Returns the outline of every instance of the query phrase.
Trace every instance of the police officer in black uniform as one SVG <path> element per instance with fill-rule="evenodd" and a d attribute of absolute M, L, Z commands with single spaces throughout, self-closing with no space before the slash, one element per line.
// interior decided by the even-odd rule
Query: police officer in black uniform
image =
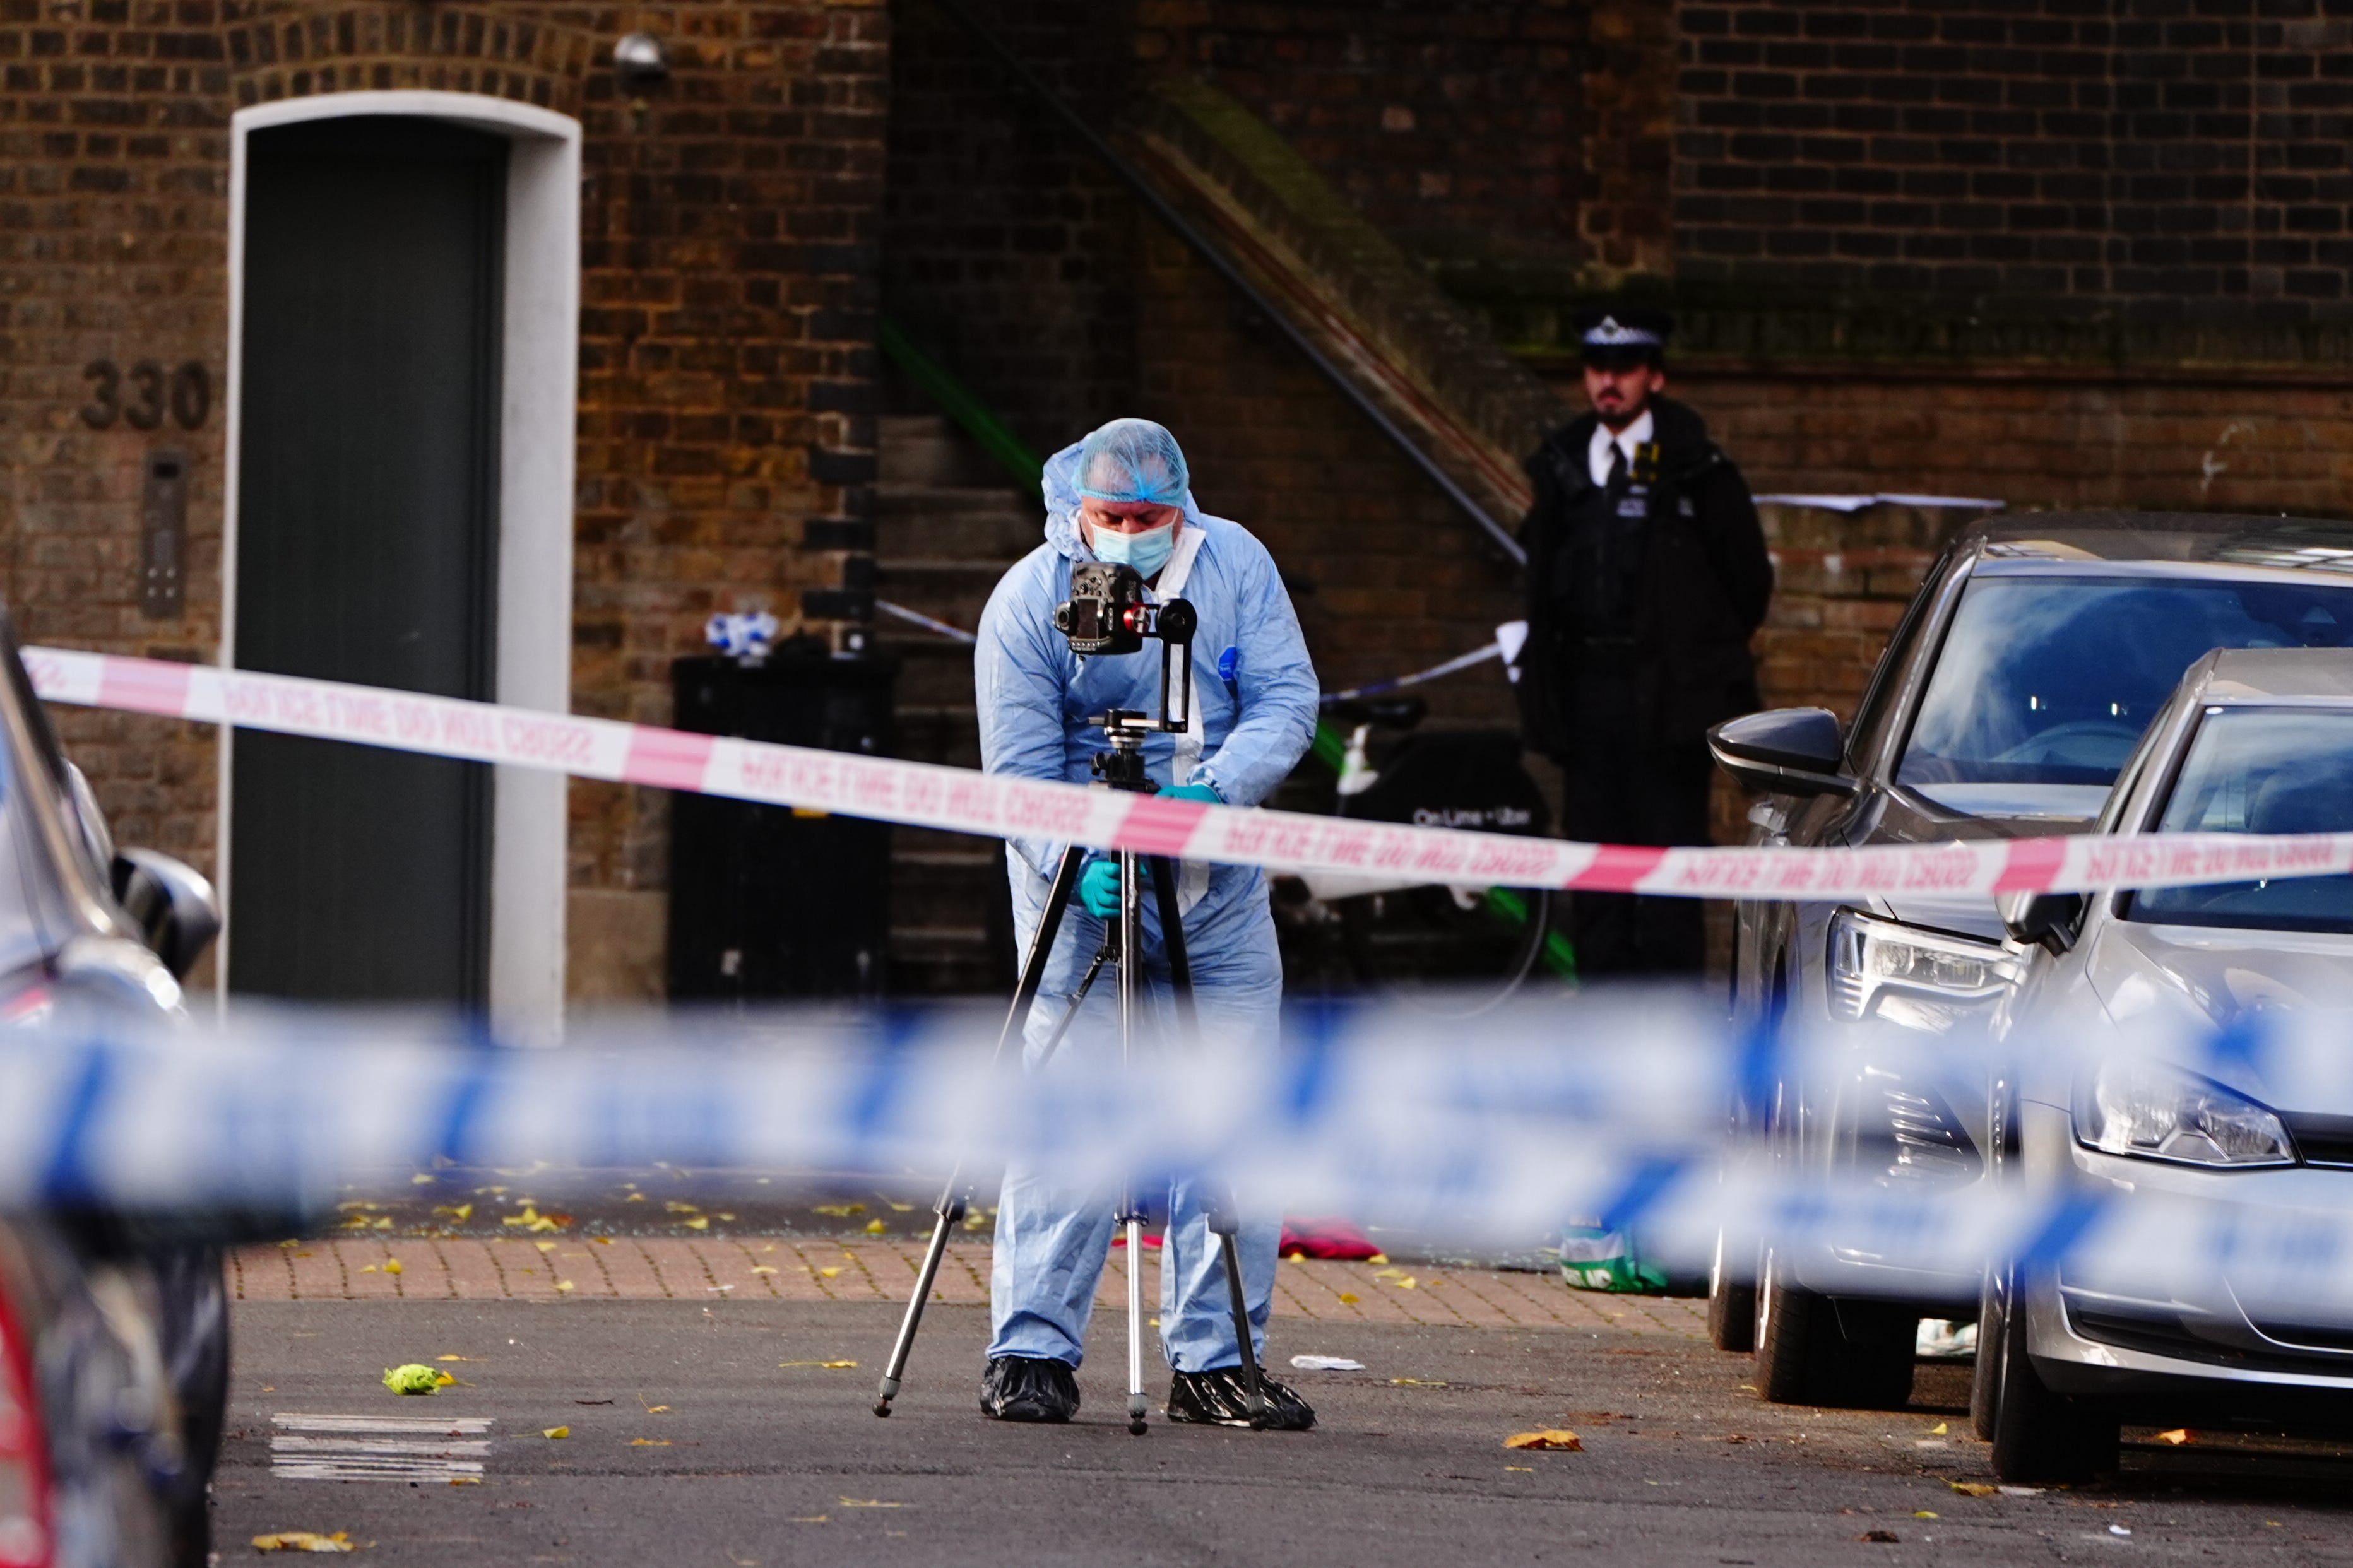
<path fill-rule="evenodd" d="M 1564 836 L 1576 840 L 1659 846 L 1708 843 L 1711 767 L 1704 734 L 1712 724 L 1760 707 L 1749 643 L 1769 604 L 1774 576 L 1747 484 L 1692 409 L 1664 397 L 1664 351 L 1672 322 L 1662 313 L 1621 309 L 1581 322 L 1585 384 L 1593 409 L 1550 436 L 1526 462 L 1536 496 L 1520 536 L 1526 549 L 1529 634 L 1516 683 L 1528 744 L 1564 769 Z M 1578 970 L 1587 975 L 1697 973 L 1705 959 L 1701 905 L 1696 900 L 1577 893 L 1572 903 Z"/>

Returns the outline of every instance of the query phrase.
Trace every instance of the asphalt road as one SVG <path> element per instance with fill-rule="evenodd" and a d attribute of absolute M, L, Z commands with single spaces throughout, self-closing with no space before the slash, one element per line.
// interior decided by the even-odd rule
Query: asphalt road
<path fill-rule="evenodd" d="M 896 1322 L 892 1308 L 849 1303 L 571 1301 L 250 1302 L 238 1306 L 231 1431 L 216 1488 L 221 1561 L 250 1557 L 249 1537 L 277 1530 L 348 1531 L 374 1563 L 898 1564 L 1510 1563 L 1819 1564 L 1855 1562 L 2343 1562 L 2352 1555 L 2353 1452 L 2308 1445 L 2133 1445 L 2118 1481 L 2083 1489 L 1975 1497 L 1952 1485 L 1990 1481 L 1984 1447 L 1967 1437 L 1965 1366 L 1926 1365 L 1907 1412 L 1825 1412 L 1762 1406 L 1743 1388 L 1747 1363 L 1671 1334 L 1419 1328 L 1277 1320 L 1278 1359 L 1305 1351 L 1362 1359 L 1365 1373 L 1289 1373 L 1323 1417 L 1309 1435 L 1257 1434 L 1156 1425 L 1143 1439 L 1124 1432 L 1117 1319 L 1099 1316 L 1080 1420 L 1063 1428 L 986 1422 L 974 1403 L 987 1321 L 977 1308 L 934 1308 L 896 1416 L 871 1416 L 872 1380 Z M 295 1479 L 273 1470 L 272 1438 L 280 1415 L 489 1418 L 487 1472 L 479 1486 Z M 381 1369 L 414 1360 L 443 1365 L 462 1380 L 430 1398 L 396 1399 L 379 1385 Z M 1510 1433 L 1559 1426 L 1580 1434 L 1582 1452 L 1507 1451 Z"/>

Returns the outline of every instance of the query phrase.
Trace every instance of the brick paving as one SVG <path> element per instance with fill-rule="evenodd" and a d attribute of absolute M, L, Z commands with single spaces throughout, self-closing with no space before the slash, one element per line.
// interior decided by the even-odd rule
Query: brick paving
<path fill-rule="evenodd" d="M 251 1247 L 231 1255 L 230 1289 L 238 1300 L 514 1300 L 712 1299 L 892 1302 L 902 1300 L 922 1261 L 922 1243 L 904 1239 L 846 1240 L 747 1237 L 721 1238 L 337 1238 Z M 1277 1316 L 1388 1324 L 1630 1331 L 1698 1339 L 1704 1335 L 1704 1303 L 1575 1291 L 1550 1274 L 1287 1259 L 1280 1265 L 1274 1308 Z M 934 1299 L 952 1304 L 983 1304 L 987 1300 L 988 1243 L 951 1243 Z M 1114 1248 L 1097 1300 L 1106 1307 L 1124 1300 L 1124 1251 Z M 1157 1253 L 1145 1259 L 1147 1301 L 1158 1301 Z"/>

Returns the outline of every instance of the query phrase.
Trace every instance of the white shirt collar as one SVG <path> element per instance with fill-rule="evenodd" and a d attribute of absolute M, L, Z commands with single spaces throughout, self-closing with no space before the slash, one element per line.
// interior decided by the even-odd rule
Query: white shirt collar
<path fill-rule="evenodd" d="M 1651 411 L 1646 407 L 1640 416 L 1621 431 L 1613 434 L 1607 426 L 1598 421 L 1588 446 L 1588 470 L 1596 486 L 1607 484 L 1612 464 L 1610 447 L 1614 443 L 1624 455 L 1630 470 L 1637 447 L 1654 439 L 1654 422 Z"/>

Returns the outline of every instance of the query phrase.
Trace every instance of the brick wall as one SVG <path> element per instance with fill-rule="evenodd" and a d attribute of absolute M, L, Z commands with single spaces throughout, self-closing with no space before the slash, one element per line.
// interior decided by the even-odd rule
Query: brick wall
<path fill-rule="evenodd" d="M 1564 0 L 1457 0 L 1452 4 L 1240 3 L 1234 0 L 1137 0 L 1135 49 L 1146 68 L 1200 75 L 1257 111 L 1396 241 L 1426 253 L 1531 256 L 1577 262 L 1588 252 L 1579 212 L 1587 189 L 1584 76 L 1590 64 L 1587 5 Z"/>
<path fill-rule="evenodd" d="M 2087 310 L 2114 300 L 2127 316 L 2158 321 L 2243 312 L 2274 321 L 2346 315 L 2353 190 L 2347 144 L 2353 127 L 2353 18 L 2325 0 L 2194 5 L 2176 0 L 2119 0 L 2094 7 L 2063 0 L 1756 0 L 1737 5 L 1683 4 L 1675 206 L 1679 275 L 1688 282 L 1985 296 L 2000 310 Z"/>
<path fill-rule="evenodd" d="M 365 86 L 488 92 L 580 115 L 586 132 L 575 706 L 586 712 L 657 721 L 668 718 L 668 660 L 696 648 L 710 610 L 765 605 L 790 620 L 853 613 L 872 461 L 873 336 L 889 33 L 880 0 L 686 0 L 666 5 L 316 4 L 290 0 L 0 0 L 0 585 L 26 640 L 206 661 L 217 652 L 226 365 L 228 117 L 241 103 Z M 581 784 L 573 793 L 575 989 L 646 994 L 659 981 L 665 846 L 659 794 Z M 64 710 L 58 718 L 125 841 L 155 845 L 210 868 L 214 840 L 214 745 L 208 731 L 142 718 Z M 168 441 L 194 458 L 186 614 L 174 621 L 142 619 L 136 584 L 140 467 L 148 448 Z M 96 361 L 203 368 L 214 395 L 196 427 L 83 417 L 96 387 L 83 370 Z M 615 95 L 610 41 L 630 26 L 653 29 L 670 45 L 673 79 L 633 102 Z"/>
<path fill-rule="evenodd" d="M 1155 234 L 1145 244 L 1138 352 L 1147 376 L 1141 400 L 1144 413 L 1168 425 L 1186 446 L 1196 495 L 1204 510 L 1242 522 L 1267 544 L 1287 580 L 1322 683 L 1331 689 L 1403 674 L 1491 641 L 1496 624 L 1519 615 L 1516 575 L 1492 562 L 1467 521 L 1301 358 L 1239 307 L 1224 284 L 1175 239 Z M 1516 724 L 1500 667 L 1488 665 L 1422 689 L 1437 716 L 1459 723 Z"/>
<path fill-rule="evenodd" d="M 934 6 L 906 0 L 895 6 L 883 285 L 887 307 L 919 347 L 968 385 L 1043 457 L 1127 406 L 1135 391 L 1134 295 L 1135 216 L 1120 185 L 1053 116 L 1009 79 L 976 41 Z M 1126 5 L 1092 0 L 1004 0 L 974 7 L 999 39 L 1067 100 L 1107 126 L 1115 119 L 1128 77 Z M 893 394 L 906 412 L 931 411 L 910 388 Z"/>

